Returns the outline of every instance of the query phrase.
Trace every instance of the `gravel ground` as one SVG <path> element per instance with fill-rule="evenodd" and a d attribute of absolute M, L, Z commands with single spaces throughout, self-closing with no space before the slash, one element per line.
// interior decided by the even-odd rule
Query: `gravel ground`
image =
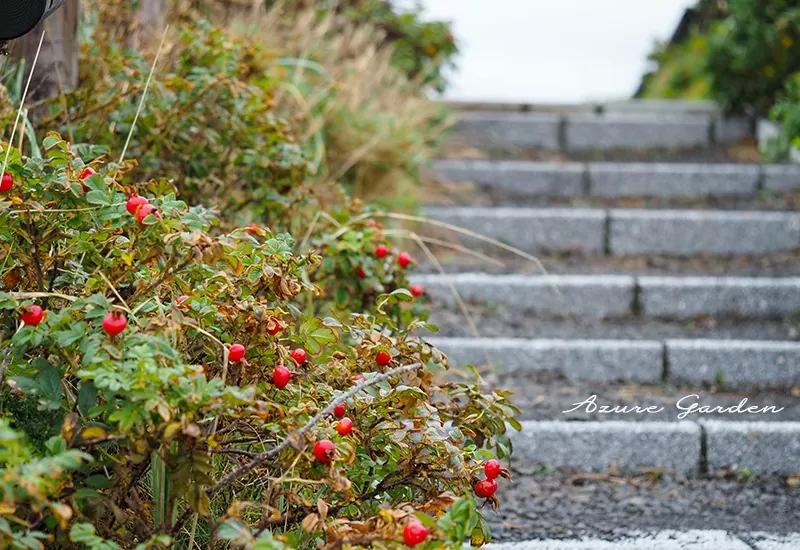
<path fill-rule="evenodd" d="M 552 207 L 680 209 L 753 210 L 800 210 L 800 192 L 784 192 L 762 191 L 752 196 L 730 197 L 684 197 L 662 198 L 653 197 L 611 198 L 580 196 L 582 197 L 559 197 L 533 196 L 470 183 L 432 182 L 425 187 L 426 204 L 431 205 L 483 206 Z"/>
<path fill-rule="evenodd" d="M 447 273 L 466 272 L 549 274 L 614 274 L 637 275 L 687 275 L 767 277 L 800 275 L 800 250 L 764 255 L 729 256 L 711 256 L 673 257 L 656 255 L 610 256 L 597 253 L 541 253 L 536 256 L 541 265 L 499 249 L 486 254 L 504 265 L 498 265 L 477 257 L 459 253 L 440 247 L 430 247 Z M 431 263 L 421 262 L 419 270 L 430 273 L 439 272 Z"/>
<path fill-rule="evenodd" d="M 762 320 L 747 322 L 707 317 L 696 319 L 685 323 L 636 318 L 605 319 L 601 323 L 578 319 L 572 320 L 549 320 L 530 315 L 522 315 L 498 309 L 490 310 L 482 306 L 468 306 L 469 311 L 478 328 L 481 337 L 581 339 L 647 339 L 654 340 L 699 338 L 755 340 L 800 340 L 800 319 Z M 448 311 L 433 304 L 430 321 L 441 329 L 437 336 L 458 337 L 474 337 L 462 313 L 458 311 Z"/>
<path fill-rule="evenodd" d="M 724 387 L 679 387 L 668 385 L 612 384 L 607 383 L 566 381 L 551 373 L 529 373 L 524 376 L 503 377 L 499 379 L 487 368 L 481 369 L 485 380 L 493 386 L 514 391 L 512 402 L 521 409 L 520 420 L 663 421 L 679 421 L 678 415 L 684 411 L 677 406 L 685 408 L 695 403 L 712 407 L 732 407 L 747 399 L 747 407 L 755 405 L 759 407 L 770 406 L 783 410 L 774 414 L 743 414 L 734 418 L 728 413 L 718 413 L 702 414 L 703 420 L 772 421 L 800 421 L 800 388 L 772 388 L 768 390 L 736 391 L 726 391 Z M 596 396 L 596 405 L 639 407 L 656 406 L 664 410 L 653 414 L 600 414 L 596 412 L 588 413 L 585 406 L 571 412 L 565 412 L 575 408 L 575 404 L 583 402 L 592 396 Z M 683 420 L 695 420 L 697 415 L 688 414 Z M 698 398 L 686 397 L 695 394 Z"/>
<path fill-rule="evenodd" d="M 705 529 L 716 529 L 734 532 L 761 531 L 782 534 L 798 531 L 797 514 L 800 509 L 800 492 L 795 478 L 774 478 L 746 481 L 722 478 L 684 479 L 643 475 L 635 478 L 620 478 L 609 475 L 584 475 L 564 470 L 539 474 L 536 468 L 516 463 L 512 469 L 513 481 L 500 480 L 498 495 L 501 505 L 499 513 L 484 508 L 496 541 L 516 541 L 547 538 L 566 539 L 586 536 L 611 540 L 638 531 Z"/>

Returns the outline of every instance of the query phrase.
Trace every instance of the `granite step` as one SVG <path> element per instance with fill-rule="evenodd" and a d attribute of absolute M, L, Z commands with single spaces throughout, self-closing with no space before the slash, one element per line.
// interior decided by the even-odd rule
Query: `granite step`
<path fill-rule="evenodd" d="M 454 131 L 456 139 L 475 146 L 538 148 L 569 151 L 623 149 L 642 149 L 664 147 L 708 147 L 717 143 L 727 143 L 754 136 L 754 128 L 750 121 L 742 119 L 722 119 L 711 113 L 696 113 L 692 114 L 612 112 L 606 113 L 523 113 L 492 111 L 457 112 Z"/>
<path fill-rule="evenodd" d="M 556 251 L 602 252 L 618 256 L 645 254 L 676 256 L 766 254 L 800 249 L 800 212 L 714 211 L 625 209 L 478 207 L 426 207 L 423 211 L 424 217 L 475 233 L 529 253 Z M 460 238 L 467 247 L 491 250 L 497 247 L 468 235 Z"/>
<path fill-rule="evenodd" d="M 748 320 L 785 318 L 800 315 L 800 278 L 659 276 L 598 275 L 497 275 L 482 273 L 459 273 L 455 274 L 421 274 L 412 276 L 411 281 L 422 286 L 437 308 L 457 309 L 459 303 L 453 293 L 454 289 L 462 301 L 483 308 L 484 312 L 492 310 L 511 312 L 516 315 L 546 319 L 573 319 L 596 320 L 622 318 L 689 320 L 704 316 Z"/>
<path fill-rule="evenodd" d="M 762 387 L 800 387 L 800 342 L 759 340 L 693 339 L 641 340 L 471 338 L 428 337 L 429 341 L 445 352 L 453 365 L 487 367 L 494 378 L 521 380 L 555 376 L 574 382 L 593 383 L 610 383 L 621 381 L 648 384 L 689 385 L 693 387 L 721 386 L 727 389 Z"/>
<path fill-rule="evenodd" d="M 782 192 L 800 189 L 800 165 L 764 164 L 642 163 L 629 163 L 500 161 L 464 159 L 437 160 L 434 170 L 442 180 L 455 183 L 462 188 L 471 183 L 490 190 L 511 193 L 516 197 L 582 197 L 609 199 L 651 197 L 664 199 L 695 198 L 753 197 L 760 191 Z"/>

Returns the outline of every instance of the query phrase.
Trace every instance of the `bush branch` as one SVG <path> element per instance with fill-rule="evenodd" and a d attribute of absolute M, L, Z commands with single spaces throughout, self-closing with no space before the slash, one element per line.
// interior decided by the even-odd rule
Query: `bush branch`
<path fill-rule="evenodd" d="M 342 404 L 365 388 L 390 379 L 391 377 L 423 368 L 423 363 L 415 363 L 411 365 L 398 367 L 360 383 L 331 401 L 328 406 L 308 421 L 303 427 L 289 435 L 279 444 L 271 449 L 255 455 L 250 462 L 232 471 L 225 476 L 213 487 L 207 488 L 206 493 L 210 496 L 228 487 L 263 464 L 273 459 L 290 446 L 292 440 L 304 440 L 305 435 L 321 421 L 332 414 L 336 406 Z M 192 510 L 188 507 L 173 526 L 172 533 L 177 533 L 192 514 Z"/>

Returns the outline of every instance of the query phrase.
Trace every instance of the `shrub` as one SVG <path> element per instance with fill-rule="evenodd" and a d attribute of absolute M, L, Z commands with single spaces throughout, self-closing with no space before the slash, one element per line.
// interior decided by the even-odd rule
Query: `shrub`
<path fill-rule="evenodd" d="M 800 8 L 794 0 L 728 0 L 729 14 L 711 35 L 709 46 L 708 65 L 711 76 L 712 94 L 727 112 L 755 115 L 765 115 L 776 101 L 790 75 L 800 70 Z"/>
<path fill-rule="evenodd" d="M 459 51 L 449 23 L 442 21 L 424 21 L 422 5 L 417 1 L 411 8 L 401 8 L 386 0 L 342 0 L 335 2 L 324 0 L 269 0 L 254 3 L 250 0 L 226 0 L 210 2 L 205 0 L 177 0 L 172 7 L 173 16 L 179 16 L 185 21 L 194 21 L 201 17 L 210 18 L 216 22 L 226 23 L 238 18 L 252 21 L 263 11 L 278 13 L 285 22 L 298 19 L 311 12 L 322 20 L 331 19 L 336 21 L 337 32 L 349 32 L 349 28 L 358 28 L 374 37 L 380 48 L 389 51 L 392 65 L 402 72 L 408 80 L 418 80 L 440 92 L 446 89 L 447 83 L 443 71 L 454 66 L 453 60 Z"/>
<path fill-rule="evenodd" d="M 787 82 L 784 93 L 780 97 L 770 114 L 773 119 L 781 125 L 781 134 L 773 143 L 769 144 L 766 155 L 770 161 L 780 161 L 788 159 L 790 148 L 800 148 L 800 72 L 793 75 Z"/>
<path fill-rule="evenodd" d="M 445 356 L 410 333 L 424 324 L 401 327 L 386 313 L 389 307 L 405 308 L 411 294 L 403 289 L 379 296 L 373 310 L 326 318 L 304 314 L 297 305 L 318 290 L 307 277 L 322 260 L 316 254 L 294 255 L 290 235 L 253 227 L 213 234 L 214 215 L 201 206 L 186 206 L 168 179 L 137 180 L 129 169 L 91 164 L 100 173 L 84 178 L 86 164 L 58 134 L 49 134 L 43 144 L 44 158 L 29 158 L 12 149 L 7 171 L 16 179 L 0 213 L 0 311 L 4 382 L 0 390 L 0 546 L 37 548 L 45 541 L 62 549 L 79 543 L 91 548 L 166 548 L 193 540 L 211 548 L 217 540 L 249 548 L 299 547 L 318 543 L 401 547 L 403 525 L 413 517 L 423 522 L 442 547 L 460 548 L 466 535 L 481 543 L 488 531 L 470 493 L 484 460 L 493 455 L 508 457 L 507 423 L 518 427 L 505 392 L 482 393 L 479 383 L 441 383 L 436 375 L 448 367 Z M 51 434 L 34 418 L 8 415 L 10 403 L 26 402 L 63 419 Z M 336 435 L 330 412 L 343 400 L 356 428 L 349 436 Z M 129 214 L 126 202 L 135 189 L 155 208 L 147 217 Z M 336 452 L 328 464 L 310 449 L 321 439 L 334 441 Z M 294 376 L 284 390 L 270 380 L 278 364 L 290 366 Z M 21 324 L 19 314 L 36 303 L 46 311 L 41 323 Z M 244 360 L 231 362 L 227 352 L 235 341 L 247 349 Z M 289 350 L 303 347 L 309 361 L 298 365 Z M 45 442 L 43 451 L 26 444 L 28 432 Z M 379 351 L 391 354 L 391 363 L 382 368 L 375 361 Z M 128 324 L 114 336 L 109 325 L 121 323 L 121 314 Z"/>

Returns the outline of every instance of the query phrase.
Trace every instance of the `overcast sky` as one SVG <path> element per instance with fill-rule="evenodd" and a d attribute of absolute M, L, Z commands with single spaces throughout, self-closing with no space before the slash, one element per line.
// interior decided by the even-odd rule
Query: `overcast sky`
<path fill-rule="evenodd" d="M 574 102 L 628 97 L 634 92 L 647 65 L 646 57 L 657 39 L 669 39 L 686 8 L 694 4 L 694 0 L 422 0 L 428 17 L 452 20 L 462 48 L 458 72 L 452 77 L 453 84 L 447 96 L 454 99 L 493 100 L 540 102 Z"/>

